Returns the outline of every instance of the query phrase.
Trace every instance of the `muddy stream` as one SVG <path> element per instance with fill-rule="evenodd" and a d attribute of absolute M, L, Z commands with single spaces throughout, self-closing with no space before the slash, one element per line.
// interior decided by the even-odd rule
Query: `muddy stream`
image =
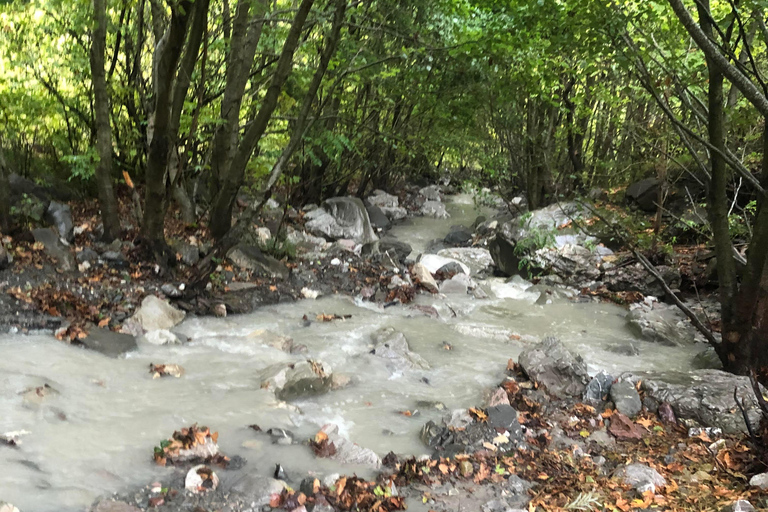
<path fill-rule="evenodd" d="M 0 432 L 29 430 L 19 448 L 0 447 L 0 501 L 7 500 L 26 512 L 85 510 L 98 496 L 151 482 L 171 470 L 154 466 L 151 449 L 177 429 L 197 422 L 219 432 L 219 443 L 224 453 L 248 459 L 244 470 L 271 475 L 277 462 L 297 483 L 310 471 L 323 475 L 337 472 L 370 476 L 371 470 L 316 458 L 306 445 L 273 446 L 267 436 L 255 434 L 247 425 L 289 428 L 299 440 L 311 437 L 324 423 L 335 422 L 353 441 L 378 453 L 423 454 L 429 450 L 420 442 L 418 432 L 425 421 L 441 418 L 446 412 L 418 405 L 418 401 L 440 401 L 450 410 L 480 404 L 486 390 L 501 380 L 507 360 L 545 335 L 555 335 L 587 361 L 592 373 L 604 368 L 615 374 L 629 369 L 688 370 L 697 348 L 670 348 L 638 340 L 625 328 L 624 310 L 612 305 L 554 300 L 547 304 L 535 304 L 539 294 L 526 289 L 526 281 L 492 278 L 479 282 L 490 298 L 479 300 L 469 296 L 419 296 L 416 303 L 435 306 L 441 318 L 431 318 L 406 306 L 384 308 L 341 295 L 268 307 L 251 314 L 224 318 L 188 318 L 176 329 L 191 339 L 185 346 L 143 346 L 123 359 L 111 359 L 94 352 L 72 348 L 47 335 L 0 335 Z M 286 405 L 277 401 L 271 392 L 260 389 L 261 371 L 272 364 L 308 358 L 319 359 L 352 379 L 347 388 Z M 444 236 L 454 224 L 470 225 L 478 213 L 468 196 L 455 196 L 447 206 L 452 218 L 443 220 L 420 218 L 393 229 L 390 234 L 414 246 L 414 254 L 423 251 L 429 240 Z M 404 332 L 412 349 L 428 361 L 431 369 L 392 372 L 381 359 L 369 354 L 372 333 L 385 325 Z M 261 329 L 284 335 L 308 347 L 308 354 L 294 355 L 261 344 L 250 334 Z M 149 363 L 176 363 L 186 368 L 184 377 L 153 380 L 148 372 Z M 21 395 L 21 390 L 48 383 L 59 392 L 40 402 Z M 321 313 L 351 315 L 350 319 L 304 326 L 302 315 L 312 318 Z M 618 355 L 608 348 L 632 341 L 639 349 L 639 356 Z M 397 411 L 420 409 L 418 417 L 406 417 Z"/>

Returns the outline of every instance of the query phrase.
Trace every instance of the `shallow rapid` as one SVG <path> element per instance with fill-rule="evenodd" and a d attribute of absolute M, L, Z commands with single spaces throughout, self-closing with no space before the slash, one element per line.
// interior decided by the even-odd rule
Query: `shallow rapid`
<path fill-rule="evenodd" d="M 287 428 L 303 439 L 312 436 L 324 423 L 335 422 L 353 441 L 384 456 L 388 452 L 419 455 L 427 451 L 417 436 L 421 425 L 446 413 L 416 402 L 441 402 L 450 410 L 480 404 L 486 391 L 502 379 L 507 360 L 544 336 L 553 334 L 585 359 L 593 373 L 603 368 L 614 374 L 627 370 L 688 370 L 697 347 L 666 347 L 639 340 L 625 327 L 625 309 L 607 304 L 554 299 L 545 304 L 536 304 L 539 295 L 524 281 L 493 278 L 479 282 L 490 298 L 474 299 L 471 295 L 446 297 L 419 295 L 415 304 L 434 306 L 440 318 L 433 318 L 410 306 L 382 307 L 341 295 L 267 307 L 251 314 L 224 318 L 189 318 L 176 329 L 191 339 L 184 346 L 143 346 L 123 359 L 111 359 L 94 352 L 70 347 L 47 335 L 0 335 L 0 432 L 29 430 L 18 448 L 0 446 L 0 499 L 12 502 L 23 511 L 84 510 L 96 497 L 161 478 L 169 469 L 156 467 L 152 461 L 153 448 L 177 429 L 196 422 L 218 432 L 222 452 L 247 458 L 246 470 L 271 475 L 277 462 L 299 480 L 310 471 L 322 474 L 339 472 L 370 476 L 370 470 L 315 458 L 308 446 L 273 446 L 267 436 L 254 433 L 247 425 Z M 344 389 L 286 404 L 277 401 L 270 391 L 260 389 L 261 372 L 272 364 L 309 358 L 327 362 L 334 371 L 351 377 L 351 384 Z M 421 218 L 392 230 L 391 234 L 413 245 L 415 252 L 423 251 L 430 239 L 443 236 L 453 224 L 470 224 L 478 212 L 465 195 L 447 205 L 452 218 L 441 220 Z M 427 360 L 431 369 L 394 372 L 379 358 L 370 354 L 372 332 L 387 325 L 405 333 L 412 350 Z M 292 355 L 265 345 L 253 333 L 263 330 L 291 337 L 295 343 L 307 345 L 307 354 Z M 186 368 L 184 377 L 152 380 L 148 364 L 175 363 Z M 301 317 L 322 314 L 352 315 L 346 320 L 305 324 Z M 47 383 L 59 393 L 38 399 L 20 393 Z M 611 348 L 632 343 L 640 350 L 637 356 L 619 355 Z M 421 415 L 411 418 L 399 412 L 420 409 Z"/>

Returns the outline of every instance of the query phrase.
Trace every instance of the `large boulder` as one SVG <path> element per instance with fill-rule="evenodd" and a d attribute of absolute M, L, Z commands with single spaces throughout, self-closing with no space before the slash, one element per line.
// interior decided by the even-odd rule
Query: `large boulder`
<path fill-rule="evenodd" d="M 351 239 L 359 243 L 364 244 L 378 239 L 372 227 L 368 213 L 361 199 L 349 197 L 337 197 L 325 200 L 321 207 L 307 213 L 305 217 L 308 221 L 304 226 L 313 234 L 330 240 Z"/>
<path fill-rule="evenodd" d="M 493 259 L 488 249 L 477 247 L 465 247 L 463 248 L 451 248 L 440 250 L 438 256 L 451 259 L 459 262 L 467 266 L 473 274 L 487 270 L 493 263 Z"/>
<path fill-rule="evenodd" d="M 657 178 L 647 178 L 631 184 L 626 188 L 625 197 L 628 202 L 635 205 L 640 209 L 647 212 L 654 212 L 657 208 L 656 203 L 658 199 L 658 194 L 661 183 Z"/>
<path fill-rule="evenodd" d="M 381 208 L 386 207 L 399 207 L 399 199 L 397 196 L 389 194 L 383 190 L 377 189 L 373 193 L 367 200 L 370 205 L 377 206 Z"/>
<path fill-rule="evenodd" d="M 695 331 L 691 324 L 676 307 L 660 303 L 655 303 L 651 306 L 646 303 L 639 303 L 631 305 L 631 309 L 626 318 L 628 326 L 633 333 L 646 340 L 670 346 L 681 346 L 693 344 L 695 340 Z"/>
<path fill-rule="evenodd" d="M 242 269 L 254 271 L 256 274 L 267 277 L 285 279 L 289 276 L 289 269 L 282 262 L 271 256 L 264 254 L 257 246 L 241 244 L 238 244 L 227 253 L 227 257 L 237 266 Z"/>
<path fill-rule="evenodd" d="M 286 365 L 282 364 L 274 365 L 264 370 L 261 387 L 275 392 L 276 397 L 285 401 L 307 396 L 313 396 L 327 392 L 332 387 L 332 369 L 328 364 L 318 361 L 307 360 Z"/>
<path fill-rule="evenodd" d="M 426 254 L 421 257 L 419 261 L 430 273 L 434 274 L 439 270 L 449 264 L 457 264 L 465 274 L 469 275 L 471 271 L 468 265 L 451 258 L 434 254 Z"/>
<path fill-rule="evenodd" d="M 528 376 L 533 380 L 545 386 L 550 394 L 559 397 L 571 396 L 578 397 L 582 396 L 590 379 L 587 370 L 587 365 L 580 356 L 571 352 L 556 337 L 546 337 L 543 341 L 523 351 L 519 357 L 519 363 Z"/>
<path fill-rule="evenodd" d="M 444 204 L 442 202 L 429 200 L 425 201 L 420 210 L 420 214 L 424 216 L 442 219 L 451 217 L 447 211 Z"/>
<path fill-rule="evenodd" d="M 647 296 L 665 296 L 665 291 L 655 278 L 644 269 L 639 263 L 635 265 L 618 267 L 606 270 L 602 280 L 608 289 L 615 292 L 624 291 L 637 291 Z M 664 265 L 656 266 L 656 271 L 660 274 L 671 289 L 678 289 L 681 283 L 681 277 L 679 269 Z"/>
<path fill-rule="evenodd" d="M 31 231 L 36 242 L 43 244 L 45 252 L 55 261 L 58 268 L 64 271 L 71 271 L 77 268 L 75 258 L 69 248 L 61 240 L 58 234 L 49 228 L 38 228 Z"/>
<path fill-rule="evenodd" d="M 521 259 L 516 248 L 516 243 L 508 239 L 501 233 L 497 233 L 495 237 L 489 242 L 489 251 L 495 265 L 500 272 L 508 276 L 513 276 L 519 274 L 521 265 Z"/>
<path fill-rule="evenodd" d="M 395 371 L 401 371 L 414 368 L 423 369 L 429 369 L 429 365 L 427 361 L 419 355 L 411 351 L 405 335 L 391 327 L 385 327 L 378 330 L 372 334 L 372 340 L 374 343 L 372 353 L 376 356 L 386 360 L 391 368 Z"/>
<path fill-rule="evenodd" d="M 424 288 L 430 292 L 434 293 L 438 292 L 438 285 L 434 278 L 426 266 L 418 262 L 412 265 L 411 271 L 416 281 Z"/>
<path fill-rule="evenodd" d="M 599 278 L 601 274 L 599 257 L 583 246 L 571 244 L 565 244 L 559 247 L 538 249 L 531 260 L 534 266 L 545 271 L 559 275 L 566 283 L 581 285 Z"/>
<path fill-rule="evenodd" d="M 451 247 L 463 247 L 471 245 L 473 234 L 471 230 L 462 226 L 454 226 L 451 230 L 443 239 L 444 244 Z"/>
<path fill-rule="evenodd" d="M 117 357 L 129 352 L 137 349 L 137 344 L 136 339 L 132 335 L 114 332 L 108 329 L 94 327 L 89 330 L 87 337 L 81 340 L 84 346 L 89 349 L 99 352 L 110 357 Z"/>
<path fill-rule="evenodd" d="M 694 370 L 686 372 L 628 372 L 621 375 L 619 381 L 641 382 L 640 389 L 645 392 L 645 396 L 652 398 L 660 403 L 667 402 L 672 408 L 677 418 L 694 420 L 704 427 L 718 427 L 727 433 L 743 433 L 747 430 L 741 414 L 734 400 L 734 390 L 744 403 L 746 412 L 753 426 L 757 426 L 762 416 L 748 377 L 738 376 L 718 370 Z"/>
<path fill-rule="evenodd" d="M 419 190 L 419 195 L 424 197 L 428 201 L 434 201 L 441 202 L 440 190 L 438 185 L 432 185 L 423 188 Z"/>
<path fill-rule="evenodd" d="M 132 320 L 144 330 L 148 332 L 160 329 L 171 329 L 181 322 L 185 316 L 185 312 L 177 309 L 165 301 L 154 295 L 149 295 L 144 298 L 138 311 L 133 315 Z"/>
<path fill-rule="evenodd" d="M 385 230 L 389 229 L 391 226 L 390 220 L 380 207 L 375 205 L 371 205 L 366 207 L 367 212 L 370 220 L 371 225 L 376 229 Z"/>
<path fill-rule="evenodd" d="M 56 229 L 60 237 L 70 243 L 74 241 L 74 226 L 70 206 L 56 201 L 51 201 L 45 213 L 45 220 Z"/>

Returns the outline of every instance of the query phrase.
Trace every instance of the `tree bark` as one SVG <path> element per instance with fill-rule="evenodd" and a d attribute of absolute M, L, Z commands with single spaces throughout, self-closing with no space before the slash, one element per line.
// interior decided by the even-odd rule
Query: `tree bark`
<path fill-rule="evenodd" d="M 237 193 L 243 181 L 247 164 L 253 154 L 258 151 L 258 142 L 265 131 L 276 106 L 278 98 L 286 81 L 292 70 L 293 55 L 299 44 L 300 36 L 314 0 L 302 0 L 294 18 L 284 44 L 273 76 L 258 113 L 245 133 L 228 166 L 223 169 L 219 177 L 219 188 L 211 212 L 210 227 L 212 235 L 218 240 L 222 239 L 231 226 L 232 211 Z"/>
<path fill-rule="evenodd" d="M 154 122 L 146 168 L 145 180 L 146 188 L 144 217 L 142 227 L 142 235 L 157 255 L 165 252 L 164 222 L 165 204 L 167 195 L 165 174 L 168 162 L 171 137 L 176 135 L 170 133 L 171 123 L 171 98 L 177 66 L 183 49 L 190 17 L 198 2 L 187 0 L 181 2 L 173 9 L 169 25 L 161 40 L 156 45 L 153 69 L 154 83 L 154 105 L 153 114 Z"/>
<path fill-rule="evenodd" d="M 9 171 L 2 147 L 0 147 L 0 231 L 3 234 L 8 234 L 11 226 L 10 217 L 10 186 L 8 177 Z"/>
<path fill-rule="evenodd" d="M 106 82 L 105 67 L 106 29 L 107 22 L 106 11 L 106 0 L 93 0 L 93 28 L 90 60 L 94 97 L 96 144 L 99 160 L 95 172 L 103 229 L 103 238 L 108 242 L 120 237 L 121 230 L 116 201 L 112 180 L 112 135 L 110 121 L 110 108 Z"/>

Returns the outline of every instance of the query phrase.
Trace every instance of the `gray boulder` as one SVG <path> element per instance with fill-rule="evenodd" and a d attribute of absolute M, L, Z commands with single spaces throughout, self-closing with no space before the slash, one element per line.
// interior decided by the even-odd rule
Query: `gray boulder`
<path fill-rule="evenodd" d="M 399 199 L 397 196 L 389 194 L 382 190 L 378 189 L 373 192 L 373 194 L 367 198 L 369 204 L 377 206 L 381 208 L 386 207 L 399 207 Z"/>
<path fill-rule="evenodd" d="M 391 226 L 390 220 L 382 210 L 381 208 L 375 205 L 371 205 L 366 207 L 367 212 L 372 226 L 377 229 L 388 230 Z"/>
<path fill-rule="evenodd" d="M 610 387 L 610 397 L 619 412 L 630 418 L 634 418 L 642 409 L 642 402 L 634 385 L 628 381 L 620 381 Z"/>
<path fill-rule="evenodd" d="M 435 185 L 431 185 L 423 188 L 419 190 L 419 195 L 423 196 L 428 201 L 437 201 L 437 202 L 441 201 L 440 192 L 439 186 Z"/>
<path fill-rule="evenodd" d="M 655 302 L 652 307 L 645 303 L 634 304 L 626 317 L 628 327 L 636 335 L 646 340 L 670 346 L 681 346 L 693 344 L 695 340 L 695 331 L 688 320 L 675 307 Z"/>
<path fill-rule="evenodd" d="M 665 289 L 639 264 L 631 266 L 625 266 L 608 269 L 605 271 L 602 281 L 608 289 L 615 292 L 624 291 L 638 291 L 647 296 L 652 296 L 661 297 L 665 295 Z M 678 269 L 669 266 L 661 265 L 655 268 L 659 272 L 671 289 L 679 289 L 681 282 L 681 276 Z"/>
<path fill-rule="evenodd" d="M 392 238 L 383 238 L 379 241 L 378 248 L 381 253 L 394 253 L 396 256 L 396 261 L 403 262 L 409 256 L 412 251 L 412 247 L 408 244 Z"/>
<path fill-rule="evenodd" d="M 251 245 L 238 244 L 230 250 L 227 254 L 228 259 L 241 269 L 253 271 L 259 275 L 267 277 L 284 279 L 288 278 L 290 272 L 288 268 L 280 261 L 271 256 L 264 254 L 258 247 Z"/>
<path fill-rule="evenodd" d="M 584 400 L 593 403 L 598 403 L 608 396 L 610 392 L 614 378 L 609 374 L 603 370 L 600 370 L 589 382 L 586 387 L 583 397 Z"/>
<path fill-rule="evenodd" d="M 331 240 L 335 240 L 344 238 L 354 240 L 358 243 L 364 244 L 378 239 L 372 227 L 368 213 L 361 199 L 349 197 L 337 197 L 325 200 L 321 207 L 308 213 L 305 217 L 308 221 L 304 226 L 313 234 Z"/>
<path fill-rule="evenodd" d="M 388 207 L 384 206 L 380 207 L 381 211 L 392 221 L 396 221 L 401 220 L 407 217 L 408 212 L 405 208 L 399 207 Z"/>
<path fill-rule="evenodd" d="M 81 341 L 85 347 L 110 357 L 118 357 L 126 353 L 137 349 L 137 344 L 136 340 L 132 335 L 114 332 L 110 330 L 97 327 L 93 327 L 88 331 L 88 336 Z"/>
<path fill-rule="evenodd" d="M 463 247 L 471 244 L 473 236 L 473 233 L 469 229 L 459 226 L 448 233 L 443 240 L 446 245 L 454 247 Z"/>
<path fill-rule="evenodd" d="M 464 295 L 468 292 L 468 286 L 467 281 L 460 278 L 456 279 L 457 276 L 466 276 L 466 274 L 458 274 L 452 278 L 446 280 L 441 283 L 439 288 L 439 292 L 447 295 L 451 294 Z"/>
<path fill-rule="evenodd" d="M 265 476 L 253 473 L 247 473 L 235 479 L 233 485 L 229 488 L 230 492 L 243 499 L 244 502 L 256 509 L 269 505 L 272 499 L 278 497 L 287 486 L 282 480 L 278 480 Z"/>
<path fill-rule="evenodd" d="M 518 275 L 520 271 L 521 260 L 516 250 L 515 242 L 510 241 L 502 233 L 497 233 L 495 237 L 489 242 L 489 251 L 495 265 L 499 271 L 508 276 Z"/>
<path fill-rule="evenodd" d="M 382 462 L 378 455 L 370 449 L 362 447 L 343 436 L 339 432 L 339 427 L 334 424 L 328 424 L 322 427 L 321 432 L 325 433 L 328 437 L 328 442 L 333 444 L 335 451 L 329 458 L 338 462 L 345 464 L 352 464 L 366 466 L 374 468 L 379 468 Z"/>
<path fill-rule="evenodd" d="M 438 256 L 455 260 L 469 267 L 471 273 L 475 274 L 487 270 L 493 263 L 493 259 L 488 249 L 477 247 L 462 247 L 460 248 L 451 248 L 440 250 Z"/>
<path fill-rule="evenodd" d="M 625 197 L 628 203 L 636 205 L 640 209 L 647 212 L 654 212 L 657 208 L 656 203 L 658 199 L 658 193 L 661 182 L 655 178 L 647 178 L 631 184 L 626 188 Z"/>
<path fill-rule="evenodd" d="M 302 397 L 320 395 L 331 389 L 332 383 L 332 368 L 324 362 L 307 360 L 287 365 L 283 364 L 272 365 L 263 372 L 262 387 L 274 391 L 277 398 L 287 401 Z"/>
<path fill-rule="evenodd" d="M 74 226 L 70 206 L 56 201 L 51 201 L 45 213 L 45 220 L 56 229 L 60 237 L 70 243 L 74 241 Z"/>
<path fill-rule="evenodd" d="M 667 402 L 672 408 L 677 418 L 694 420 L 704 427 L 718 427 L 727 433 L 744 433 L 746 429 L 742 416 L 733 399 L 734 389 L 737 389 L 738 396 L 745 401 L 745 410 L 753 425 L 758 425 L 761 414 L 748 377 L 738 376 L 718 370 L 695 370 L 688 372 L 628 372 L 621 375 L 619 380 L 627 380 L 633 383 L 641 382 L 641 388 L 645 393 L 646 397 L 650 397 L 661 403 Z"/>
<path fill-rule="evenodd" d="M 545 386 L 550 394 L 559 397 L 570 396 L 581 397 L 584 392 L 589 381 L 586 364 L 580 356 L 573 353 L 569 350 L 555 337 L 546 337 L 543 341 L 523 351 L 519 357 L 519 363 L 528 376 L 533 380 Z"/>
<path fill-rule="evenodd" d="M 56 262 L 58 268 L 64 271 L 71 271 L 77 268 L 76 262 L 72 253 L 68 247 L 62 243 L 57 233 L 49 228 L 35 228 L 32 232 L 35 241 L 43 244 L 45 252 Z"/>
<path fill-rule="evenodd" d="M 145 331 L 153 331 L 161 329 L 171 329 L 182 321 L 185 316 L 185 312 L 179 310 L 172 306 L 167 302 L 154 295 L 149 295 L 144 298 L 138 311 L 133 315 L 132 320 L 140 326 Z"/>
<path fill-rule="evenodd" d="M 401 332 L 397 331 L 392 327 L 383 327 L 372 334 L 372 339 L 374 346 L 372 353 L 376 356 L 386 360 L 391 368 L 396 371 L 401 371 L 414 368 L 423 369 L 429 369 L 429 365 L 427 361 L 419 355 L 411 351 L 405 335 Z"/>
<path fill-rule="evenodd" d="M 442 219 L 450 217 L 446 209 L 444 204 L 438 201 L 427 200 L 422 206 L 420 210 L 420 215 L 424 216 Z"/>
<path fill-rule="evenodd" d="M 565 244 L 559 247 L 539 249 L 531 260 L 535 267 L 562 277 L 567 283 L 576 284 L 582 284 L 586 281 L 594 281 L 600 277 L 601 271 L 599 267 L 600 257 L 594 254 L 588 249 L 579 245 Z"/>
<path fill-rule="evenodd" d="M 623 483 L 630 485 L 639 491 L 653 490 L 665 486 L 667 482 L 664 477 L 651 467 L 637 463 L 623 466 L 617 469 L 614 475 L 621 479 Z"/>
<path fill-rule="evenodd" d="M 178 259 L 185 265 L 190 266 L 194 266 L 199 262 L 200 256 L 200 252 L 198 247 L 187 242 L 179 240 L 173 240 L 168 243 L 169 245 L 176 254 Z"/>

